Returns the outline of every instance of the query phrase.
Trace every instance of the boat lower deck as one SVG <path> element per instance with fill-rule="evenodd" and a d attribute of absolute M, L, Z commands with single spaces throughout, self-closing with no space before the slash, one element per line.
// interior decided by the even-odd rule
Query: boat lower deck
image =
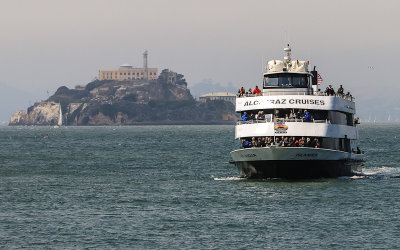
<path fill-rule="evenodd" d="M 297 148 L 277 147 L 240 149 L 231 152 L 233 162 L 238 168 L 242 177 L 255 178 L 283 178 L 296 179 L 319 178 L 333 178 L 341 176 L 353 176 L 361 173 L 363 162 L 363 155 L 335 150 L 316 148 Z"/>

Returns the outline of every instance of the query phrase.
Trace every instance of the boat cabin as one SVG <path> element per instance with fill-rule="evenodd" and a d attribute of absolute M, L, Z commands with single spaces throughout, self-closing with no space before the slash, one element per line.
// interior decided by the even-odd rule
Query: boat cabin
<path fill-rule="evenodd" d="M 311 94 L 318 89 L 312 87 L 316 84 L 317 73 L 315 70 L 310 72 L 308 70 L 309 62 L 296 60 L 291 61 L 291 49 L 289 45 L 283 50 L 287 53 L 283 60 L 274 60 L 268 61 L 266 69 L 268 71 L 264 74 L 263 85 L 263 95 L 285 95 L 289 94 L 293 95 L 304 95 Z"/>

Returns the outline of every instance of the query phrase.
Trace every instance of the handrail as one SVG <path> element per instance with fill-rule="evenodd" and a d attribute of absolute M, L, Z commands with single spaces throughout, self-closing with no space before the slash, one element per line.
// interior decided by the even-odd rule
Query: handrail
<path fill-rule="evenodd" d="M 345 94 L 339 94 L 329 95 L 324 92 L 315 92 L 311 94 L 306 94 L 308 93 L 304 92 L 299 93 L 299 91 L 292 91 L 294 92 L 286 91 L 287 90 L 283 91 L 291 94 L 294 95 L 303 95 L 324 96 L 329 96 L 340 97 L 343 99 L 348 100 L 354 102 L 355 100 L 355 98 L 353 96 Z M 277 96 L 272 93 L 274 92 L 266 92 L 268 93 L 251 94 L 247 94 L 241 95 L 237 94 L 237 98 L 255 97 L 262 96 Z"/>

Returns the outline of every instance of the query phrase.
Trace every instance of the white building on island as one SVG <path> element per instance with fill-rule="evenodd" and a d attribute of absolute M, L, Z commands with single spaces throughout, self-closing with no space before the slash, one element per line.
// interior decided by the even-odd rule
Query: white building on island
<path fill-rule="evenodd" d="M 200 96 L 199 99 L 200 102 L 205 102 L 208 100 L 219 100 L 228 101 L 234 104 L 235 104 L 236 99 L 236 95 L 228 92 L 214 92 L 206 94 Z"/>

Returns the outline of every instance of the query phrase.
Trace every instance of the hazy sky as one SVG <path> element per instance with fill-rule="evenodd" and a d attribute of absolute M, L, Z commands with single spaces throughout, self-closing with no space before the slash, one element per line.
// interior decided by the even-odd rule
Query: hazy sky
<path fill-rule="evenodd" d="M 174 70 L 185 75 L 190 87 L 206 78 L 222 84 L 232 83 L 236 87 L 243 85 L 252 87 L 261 81 L 262 65 L 266 60 L 283 58 L 283 47 L 288 41 L 292 46 L 292 58 L 308 60 L 315 65 L 324 79 L 324 83 L 342 84 L 361 99 L 396 98 L 400 90 L 398 77 L 394 73 L 399 69 L 400 51 L 400 1 L 350 1 L 266 1 L 204 0 L 200 1 L 184 0 L 131 1 L 73 0 L 63 1 L 49 0 L 21 1 L 17 0 L 2 0 L 0 11 L 0 82 L 26 91 L 47 90 L 53 91 L 62 84 L 71 87 L 80 84 L 85 84 L 97 76 L 99 69 L 114 69 L 124 62 L 138 67 L 142 67 L 142 54 L 144 50 L 149 50 L 149 66 Z"/>

